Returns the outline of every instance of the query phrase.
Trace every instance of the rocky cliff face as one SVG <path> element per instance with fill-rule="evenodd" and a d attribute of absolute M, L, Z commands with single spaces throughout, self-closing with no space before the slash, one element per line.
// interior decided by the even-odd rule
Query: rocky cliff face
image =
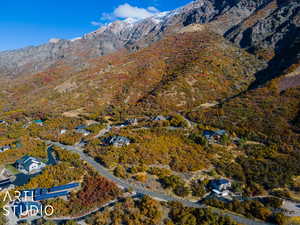
<path fill-rule="evenodd" d="M 8 51 L 0 53 L 0 74 L 10 76 L 14 76 L 24 74 L 30 74 L 42 71 L 58 63 L 62 62 L 74 65 L 84 64 L 87 59 L 108 54 L 120 49 L 125 48 L 129 50 L 134 50 L 139 49 L 159 40 L 167 34 L 176 32 L 185 26 L 196 23 L 207 24 L 220 34 L 239 46 L 245 48 L 251 52 L 267 51 L 270 60 L 275 55 L 279 54 L 284 50 L 297 43 L 296 37 L 299 37 L 300 19 L 300 2 L 296 0 L 285 1 L 281 0 L 197 0 L 181 8 L 169 12 L 165 12 L 143 20 L 137 21 L 132 20 L 118 21 L 84 36 L 84 37 L 72 41 L 66 40 L 59 40 L 35 47 L 30 47 L 13 51 Z"/>
<path fill-rule="evenodd" d="M 252 50 L 260 48 L 271 48 L 276 50 L 280 50 L 286 47 L 295 37 L 299 36 L 300 20 L 300 1 L 273 1 L 266 2 L 262 7 L 257 8 L 253 14 L 235 26 L 230 29 L 225 33 L 225 37 L 244 48 L 252 49 Z"/>

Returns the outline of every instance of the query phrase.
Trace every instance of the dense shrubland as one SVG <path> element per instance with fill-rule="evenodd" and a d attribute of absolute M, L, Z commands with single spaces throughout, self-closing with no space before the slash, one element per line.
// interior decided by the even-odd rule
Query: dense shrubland
<path fill-rule="evenodd" d="M 274 210 L 277 210 L 281 208 L 282 204 L 283 201 L 279 199 L 272 197 L 268 198 L 267 198 L 259 200 L 247 200 L 241 201 L 237 200 L 229 201 L 225 201 L 219 200 L 215 198 L 207 199 L 204 202 L 205 204 L 216 207 L 218 208 L 227 210 L 232 211 L 245 216 L 249 218 L 257 218 L 266 221 L 273 222 L 280 225 L 280 224 L 284 224 L 283 222 L 279 221 L 279 217 L 280 218 L 286 221 L 288 219 L 282 215 L 284 214 L 279 212 L 277 213 L 273 213 Z"/>
<path fill-rule="evenodd" d="M 135 141 L 127 147 L 118 148 L 112 147 L 103 147 L 100 140 L 95 140 L 88 144 L 87 149 L 88 153 L 95 157 L 102 163 L 108 167 L 111 167 L 118 164 L 147 164 L 145 165 L 158 164 L 169 165 L 174 171 L 194 171 L 202 169 L 206 167 L 207 158 L 206 153 L 201 145 L 194 144 L 180 131 L 171 131 L 158 128 L 159 129 L 145 130 L 140 130 L 136 131 L 125 129 L 116 132 L 116 134 L 127 137 Z"/>
<path fill-rule="evenodd" d="M 161 225 L 165 224 L 166 225 L 203 225 L 207 224 L 216 225 L 235 225 L 236 223 L 227 217 L 217 215 L 208 209 L 200 209 L 188 208 L 183 206 L 179 203 L 174 202 L 167 204 L 161 203 L 146 196 L 139 200 L 134 200 L 130 198 L 124 200 L 120 202 L 115 204 L 114 208 L 106 208 L 103 212 L 99 212 L 91 216 L 86 220 L 87 224 L 92 225 L 109 225 L 118 223 L 125 224 L 146 225 L 150 225 L 154 224 Z M 163 212 L 164 211 L 170 212 L 166 215 Z"/>

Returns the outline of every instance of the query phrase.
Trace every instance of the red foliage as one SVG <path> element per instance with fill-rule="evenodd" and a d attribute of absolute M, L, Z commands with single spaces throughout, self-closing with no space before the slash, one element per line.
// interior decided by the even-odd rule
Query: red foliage
<path fill-rule="evenodd" d="M 47 75 L 43 77 L 43 83 L 46 84 L 47 84 L 53 81 L 54 80 L 53 77 L 52 77 L 48 75 Z"/>
<path fill-rule="evenodd" d="M 103 203 L 113 199 L 117 197 L 119 195 L 120 191 L 114 183 L 100 176 L 94 176 L 92 177 L 87 177 L 83 188 L 77 195 L 81 203 L 80 205 L 86 206 L 90 206 Z"/>

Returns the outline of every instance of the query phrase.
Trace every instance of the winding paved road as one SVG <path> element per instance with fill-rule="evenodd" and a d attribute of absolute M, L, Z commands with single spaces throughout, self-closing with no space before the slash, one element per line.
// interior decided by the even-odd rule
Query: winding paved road
<path fill-rule="evenodd" d="M 123 188 L 132 190 L 138 194 L 151 196 L 153 198 L 162 201 L 176 201 L 182 203 L 184 206 L 196 208 L 206 208 L 206 205 L 186 200 L 172 196 L 166 194 L 153 191 L 146 189 L 139 185 L 135 184 L 131 184 L 125 180 L 116 177 L 107 170 L 107 169 L 97 162 L 91 157 L 84 153 L 84 149 L 79 147 L 64 145 L 58 142 L 46 141 L 46 143 L 50 145 L 54 145 L 63 149 L 76 153 L 80 155 L 81 159 L 87 162 L 97 170 L 101 175 L 114 182 L 119 186 Z M 241 224 L 252 225 L 273 225 L 262 221 L 253 220 L 237 215 L 227 212 L 221 210 L 215 209 L 213 211 L 221 215 L 226 215 L 230 217 L 234 220 Z"/>
<path fill-rule="evenodd" d="M 54 145 L 69 151 L 76 153 L 80 155 L 81 159 L 87 162 L 93 166 L 101 175 L 114 182 L 119 186 L 125 189 L 128 189 L 132 190 L 137 193 L 151 196 L 162 201 L 179 201 L 183 203 L 185 205 L 191 207 L 198 207 L 196 208 L 203 207 L 203 206 L 193 202 L 174 197 L 161 193 L 148 190 L 136 184 L 133 185 L 128 182 L 127 181 L 114 176 L 114 175 L 110 173 L 107 169 L 97 162 L 91 157 L 84 153 L 82 148 L 71 146 L 64 145 L 60 143 L 56 142 L 46 141 L 47 144 Z"/>

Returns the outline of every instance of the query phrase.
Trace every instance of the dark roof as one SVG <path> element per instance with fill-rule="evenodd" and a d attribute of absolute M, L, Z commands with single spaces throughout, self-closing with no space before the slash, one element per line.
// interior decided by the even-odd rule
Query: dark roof
<path fill-rule="evenodd" d="M 8 150 L 12 148 L 8 145 L 6 145 L 1 147 L 0 146 L 0 151 Z"/>
<path fill-rule="evenodd" d="M 164 121 L 168 119 L 166 117 L 162 115 L 159 115 L 153 118 L 154 121 Z"/>
<path fill-rule="evenodd" d="M 225 179 L 220 179 L 218 180 L 217 180 L 219 184 L 226 184 L 230 183 L 229 180 Z"/>
<path fill-rule="evenodd" d="M 23 167 L 27 170 L 29 170 L 29 166 L 33 163 L 37 163 L 40 164 L 41 162 L 41 161 L 33 157 L 27 155 L 27 156 L 22 157 L 21 159 L 17 160 L 17 163 L 23 165 Z"/>
<path fill-rule="evenodd" d="M 209 182 L 209 186 L 210 186 L 214 189 L 219 189 L 220 186 L 225 184 L 229 184 L 230 182 L 229 180 L 225 179 L 214 179 L 216 180 L 212 180 Z"/>
<path fill-rule="evenodd" d="M 85 125 L 80 125 L 75 128 L 77 130 L 83 129 L 86 129 L 88 127 Z"/>
<path fill-rule="evenodd" d="M 133 124 L 138 122 L 139 121 L 135 118 L 133 118 L 126 120 L 125 123 L 129 124 Z"/>
<path fill-rule="evenodd" d="M 110 137 L 106 138 L 105 137 L 104 142 L 111 145 L 123 145 L 128 144 L 132 141 L 129 138 L 121 136 L 112 136 Z"/>
<path fill-rule="evenodd" d="M 90 134 L 91 132 L 83 128 L 84 129 L 76 129 L 77 134 L 78 133 L 85 134 L 87 133 Z"/>
<path fill-rule="evenodd" d="M 226 134 L 226 131 L 224 130 L 218 130 L 214 132 L 216 133 L 215 134 L 222 136 Z"/>
<path fill-rule="evenodd" d="M 212 136 L 216 133 L 213 131 L 209 130 L 205 130 L 203 133 L 204 136 Z"/>
<path fill-rule="evenodd" d="M 0 182 L 0 187 L 2 188 L 6 188 L 11 184 L 13 183 L 9 180 L 11 179 L 6 179 L 1 181 Z"/>
<path fill-rule="evenodd" d="M 206 136 L 211 137 L 216 135 L 221 136 L 225 135 L 226 133 L 226 131 L 224 130 L 219 130 L 215 131 L 209 130 L 205 130 L 204 132 L 203 130 L 203 135 Z"/>

